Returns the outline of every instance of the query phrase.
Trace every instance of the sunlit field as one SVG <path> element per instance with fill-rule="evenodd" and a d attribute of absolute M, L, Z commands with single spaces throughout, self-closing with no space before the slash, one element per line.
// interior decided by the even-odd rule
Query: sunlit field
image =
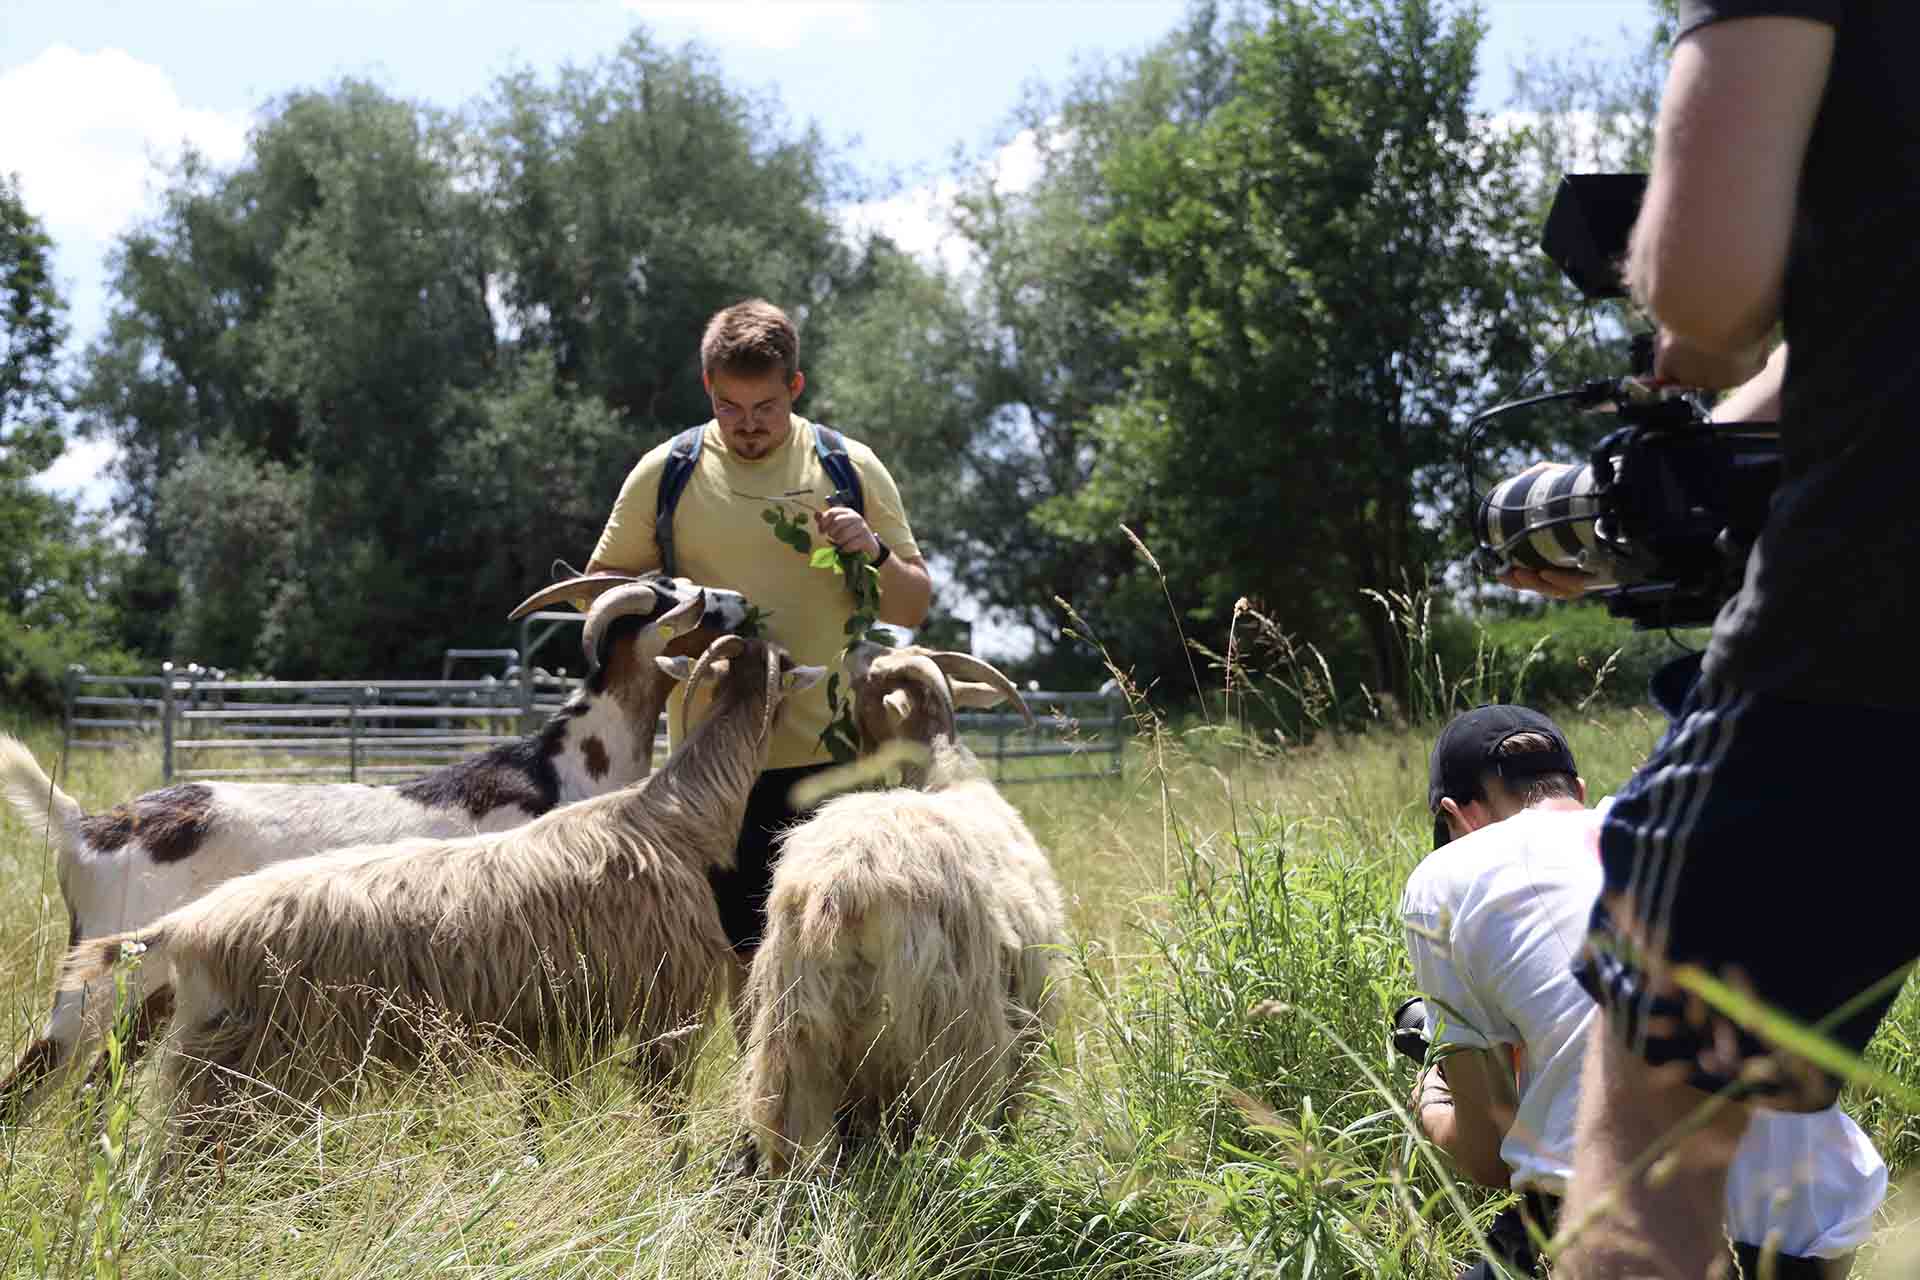
<path fill-rule="evenodd" d="M 1260 743 L 1203 719 L 1177 730 L 1143 719 L 1121 779 L 1009 787 L 1069 889 L 1074 943 L 1066 1011 L 1036 1093 L 1013 1129 L 966 1159 L 924 1143 L 900 1159 L 866 1156 L 831 1181 L 746 1182 L 723 1173 L 739 1135 L 728 1105 L 736 1048 L 723 1025 L 707 1041 L 690 1111 L 644 1096 L 620 1060 L 598 1063 L 565 1091 L 510 1063 L 482 1060 L 460 1075 L 422 1073 L 368 1093 L 355 1107 L 270 1130 L 249 1148 L 158 1186 L 150 1178 L 162 1100 L 150 1067 L 83 1102 L 69 1091 L 0 1139 L 0 1270 L 19 1276 L 621 1276 L 834 1278 L 1362 1276 L 1451 1278 L 1503 1198 L 1451 1182 L 1439 1157 L 1413 1137 L 1402 1108 L 1412 1071 L 1387 1048 L 1387 1017 L 1410 983 L 1394 906 L 1402 880 L 1430 843 L 1424 800 L 1428 728 L 1376 726 L 1299 745 Z M 0 821 L 0 1016 L 10 1056 L 37 1033 L 66 924 L 49 854 L 9 810 Z M 1659 725 L 1645 712 L 1564 712 L 1561 716 L 1595 797 L 1615 789 L 1655 741 Z M 1885 1091 L 1857 1089 L 1847 1100 L 1903 1183 L 1920 1163 L 1916 1109 Z M 64 783 L 91 811 L 158 783 L 157 757 L 92 755 L 71 762 Z M 1903 1087 L 1920 1088 L 1920 1009 L 1909 989 L 1871 1055 Z M 1910 1192 L 1896 1190 L 1856 1275 L 1911 1275 Z M 25 734 L 49 768 L 58 754 L 58 728 L 40 724 Z"/>

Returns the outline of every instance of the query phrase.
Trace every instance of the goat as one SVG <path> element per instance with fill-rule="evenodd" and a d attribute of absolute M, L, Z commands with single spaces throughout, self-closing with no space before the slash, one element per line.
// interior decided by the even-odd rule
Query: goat
<path fill-rule="evenodd" d="M 1016 810 L 1005 801 L 955 734 L 954 706 L 1012 702 L 1032 718 L 1005 676 L 968 655 L 859 646 L 845 660 L 864 752 L 905 737 L 929 748 L 912 786 L 840 796 L 785 836 L 769 899 L 767 932 L 750 971 L 746 1000 L 751 1019 L 741 1083 L 741 1101 L 763 1170 L 776 1175 L 825 1157 L 829 1142 L 887 1135 L 897 1144 L 919 1131 L 969 1144 L 976 1119 L 998 1124 L 1010 1115 L 1035 1055 L 1058 1015 L 1050 984 L 1066 931 L 1061 891 L 1045 856 Z"/>
<path fill-rule="evenodd" d="M 23 744 L 0 734 L 0 786 L 34 831 L 57 841 L 57 880 L 69 912 L 69 949 L 87 939 L 140 928 L 231 878 L 279 861 L 340 847 L 511 829 L 558 806 L 625 786 L 649 773 L 656 725 L 672 683 L 652 660 L 659 655 L 698 655 L 714 637 L 739 631 L 749 616 L 743 596 L 663 576 L 593 575 L 554 584 L 521 603 L 512 618 L 567 596 L 593 596 L 581 639 L 591 673 L 584 685 L 541 730 L 397 786 L 193 782 L 156 790 L 101 814 L 89 815 L 50 780 Z M 95 1048 L 82 1005 L 112 1000 L 111 986 L 57 995 L 43 1035 L 29 1045 L 0 1087 L 0 1122 L 24 1118 L 52 1087 Z M 135 1056 L 165 1018 L 171 994 L 148 969 L 140 981 L 128 1048 Z"/>
<path fill-rule="evenodd" d="M 265 868 L 228 882 L 143 929 L 80 944 L 63 965 L 62 988 L 100 982 L 127 952 L 163 969 L 178 999 L 167 1058 L 175 1098 L 172 1145 L 191 1147 L 246 1127 L 235 1102 L 281 1111 L 340 1099 L 366 1063 L 402 1070 L 418 1065 L 435 1047 L 434 1027 L 452 1029 L 461 1042 L 510 1047 L 564 1079 L 576 1061 L 629 1033 L 640 1037 L 643 1066 L 656 1083 L 675 1085 L 690 1058 L 689 1033 L 718 1003 L 731 957 L 706 872 L 729 864 L 751 785 L 763 767 L 781 699 L 818 681 L 824 669 L 799 666 L 769 642 L 727 636 L 715 641 L 688 673 L 685 657 L 656 661 L 688 682 L 690 702 L 710 675 L 713 687 L 696 727 L 656 774 L 615 793 L 565 807 L 510 832 L 337 850 Z"/>

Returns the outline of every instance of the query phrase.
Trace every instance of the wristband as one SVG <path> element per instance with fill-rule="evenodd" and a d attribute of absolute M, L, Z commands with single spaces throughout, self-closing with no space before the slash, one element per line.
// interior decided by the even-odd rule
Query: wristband
<path fill-rule="evenodd" d="M 872 562 L 873 566 L 877 571 L 892 555 L 891 547 L 875 534 L 875 541 L 879 549 Z"/>

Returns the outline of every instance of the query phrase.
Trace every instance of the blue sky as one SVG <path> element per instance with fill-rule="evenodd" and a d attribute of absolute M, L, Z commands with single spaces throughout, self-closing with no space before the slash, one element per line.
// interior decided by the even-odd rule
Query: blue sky
<path fill-rule="evenodd" d="M 1183 0 L 751 0 L 276 0 L 0 0 L 0 169 L 19 173 L 28 202 L 57 242 L 56 267 L 71 303 L 74 351 L 97 333 L 105 312 L 104 255 L 148 200 L 152 160 L 190 139 L 216 161 L 239 158 L 252 112 L 277 95 L 350 75 L 368 77 L 400 95 L 454 108 L 482 94 L 500 73 L 523 65 L 544 72 L 609 53 L 639 23 L 671 46 L 695 39 L 710 49 L 733 84 L 777 93 L 795 120 L 814 120 L 870 179 L 898 181 L 900 193 L 866 212 L 912 243 L 933 252 L 932 218 L 956 147 L 985 156 L 1006 140 L 1006 119 L 1027 83 L 1061 84 L 1086 62 L 1139 50 L 1175 28 L 1187 10 Z M 1648 25 L 1648 0 L 1483 0 L 1490 34 L 1483 52 L 1481 99 L 1488 110 L 1504 106 L 1512 66 L 1530 53 L 1608 53 Z M 54 487 L 98 501 L 103 449 L 81 445 L 49 477 Z"/>

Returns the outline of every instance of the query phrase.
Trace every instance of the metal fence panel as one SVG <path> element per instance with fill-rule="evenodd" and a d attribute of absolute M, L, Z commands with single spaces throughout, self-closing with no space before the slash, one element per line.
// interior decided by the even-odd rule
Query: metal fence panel
<path fill-rule="evenodd" d="M 66 677 L 64 739 L 67 751 L 160 747 L 164 781 L 212 778 L 400 782 L 536 730 L 563 706 L 582 681 L 519 668 L 510 680 L 231 680 L 197 667 L 177 670 L 167 663 L 159 676 L 105 676 L 72 667 Z M 996 781 L 1005 784 L 1118 777 L 1123 771 L 1125 736 L 1124 705 L 1108 691 L 1031 691 L 1024 695 L 1037 723 L 1030 728 L 1016 711 L 962 712 L 956 717 L 962 740 L 992 767 Z M 667 741 L 664 715 L 656 728 L 655 761 L 664 755 Z"/>

